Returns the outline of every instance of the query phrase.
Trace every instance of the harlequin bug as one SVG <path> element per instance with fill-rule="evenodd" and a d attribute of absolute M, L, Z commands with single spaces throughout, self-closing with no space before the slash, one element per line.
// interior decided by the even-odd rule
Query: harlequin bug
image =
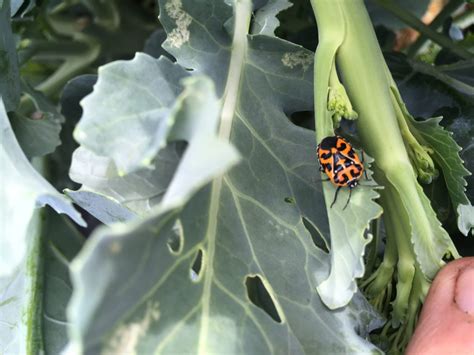
<path fill-rule="evenodd" d="M 352 189 L 358 185 L 358 181 L 364 173 L 367 178 L 363 163 L 363 151 L 362 154 L 362 162 L 350 143 L 340 136 L 330 136 L 323 139 L 317 148 L 317 154 L 320 166 L 320 171 L 324 172 L 328 177 L 327 181 L 331 181 L 337 188 L 331 207 L 335 204 L 339 190 L 343 187 L 349 187 L 349 197 L 343 209 L 347 207 L 351 197 Z"/>

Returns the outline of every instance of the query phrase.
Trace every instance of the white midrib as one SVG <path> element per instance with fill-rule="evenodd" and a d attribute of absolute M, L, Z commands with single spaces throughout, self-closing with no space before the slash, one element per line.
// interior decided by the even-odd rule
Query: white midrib
<path fill-rule="evenodd" d="M 234 33 L 232 44 L 232 51 L 223 99 L 220 125 L 218 133 L 219 138 L 229 140 L 231 132 L 232 124 L 235 114 L 243 67 L 247 49 L 247 36 L 249 29 L 252 12 L 252 4 L 251 0 L 235 0 L 234 16 L 235 20 Z M 214 272 L 212 262 L 214 258 L 215 250 L 217 226 L 217 218 L 219 203 L 223 180 L 223 177 L 217 177 L 212 184 L 209 213 L 207 234 L 207 261 L 204 267 L 202 313 L 200 331 L 198 342 L 198 354 L 203 355 L 209 353 L 207 347 L 207 342 L 209 327 L 210 296 L 212 283 L 213 273 Z"/>

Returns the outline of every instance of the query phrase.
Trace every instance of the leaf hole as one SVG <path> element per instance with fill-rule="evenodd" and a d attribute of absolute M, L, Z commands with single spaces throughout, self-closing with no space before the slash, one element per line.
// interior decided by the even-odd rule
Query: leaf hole
<path fill-rule="evenodd" d="M 168 239 L 167 244 L 169 250 L 171 254 L 175 255 L 179 255 L 182 251 L 184 242 L 184 236 L 183 227 L 180 219 L 177 219 L 174 224 L 170 232 L 170 235 Z"/>
<path fill-rule="evenodd" d="M 320 249 L 326 253 L 330 253 L 329 252 L 330 247 L 327 241 L 319 230 L 315 227 L 313 223 L 303 216 L 302 221 L 305 227 L 310 234 L 313 242 L 316 247 Z"/>
<path fill-rule="evenodd" d="M 442 258 L 442 260 L 446 263 L 448 263 L 456 259 L 455 258 L 451 253 L 446 253 Z"/>
<path fill-rule="evenodd" d="M 245 282 L 248 297 L 252 303 L 261 309 L 275 321 L 282 324 L 282 319 L 279 314 L 273 298 L 268 291 L 268 290 L 261 278 L 257 275 L 255 276 L 247 276 Z"/>
<path fill-rule="evenodd" d="M 292 197 L 285 197 L 284 200 L 286 203 L 291 204 L 295 204 L 296 202 L 294 198 Z"/>
<path fill-rule="evenodd" d="M 291 122 L 297 126 L 309 129 L 314 131 L 315 129 L 314 112 L 312 111 L 298 111 L 292 113 L 289 118 Z"/>
<path fill-rule="evenodd" d="M 201 273 L 204 266 L 204 251 L 200 248 L 195 257 L 190 270 L 190 277 L 192 281 L 197 282 L 200 280 Z"/>

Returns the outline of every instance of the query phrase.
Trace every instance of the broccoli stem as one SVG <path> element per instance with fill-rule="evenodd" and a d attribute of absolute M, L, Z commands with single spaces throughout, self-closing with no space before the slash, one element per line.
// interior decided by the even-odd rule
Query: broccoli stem
<path fill-rule="evenodd" d="M 318 49 L 315 54 L 315 73 L 318 73 L 318 79 L 314 81 L 314 88 L 316 127 L 316 142 L 317 144 L 325 137 L 334 135 L 334 127 L 332 119 L 332 114 L 328 108 L 328 102 L 330 81 L 331 72 L 334 76 L 336 52 L 344 40 L 345 34 L 345 25 L 342 12 L 338 6 L 331 9 L 333 12 L 329 13 L 322 6 L 322 12 L 315 11 L 315 15 L 318 23 L 319 38 Z M 314 9 L 318 5 L 316 0 L 310 0 Z"/>

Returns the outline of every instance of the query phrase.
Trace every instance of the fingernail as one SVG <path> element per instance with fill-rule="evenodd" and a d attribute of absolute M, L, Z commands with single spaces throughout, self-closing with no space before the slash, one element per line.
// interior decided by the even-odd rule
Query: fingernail
<path fill-rule="evenodd" d="M 461 270 L 457 280 L 456 287 L 455 301 L 457 305 L 462 311 L 472 315 L 474 315 L 474 268 L 471 267 Z"/>

